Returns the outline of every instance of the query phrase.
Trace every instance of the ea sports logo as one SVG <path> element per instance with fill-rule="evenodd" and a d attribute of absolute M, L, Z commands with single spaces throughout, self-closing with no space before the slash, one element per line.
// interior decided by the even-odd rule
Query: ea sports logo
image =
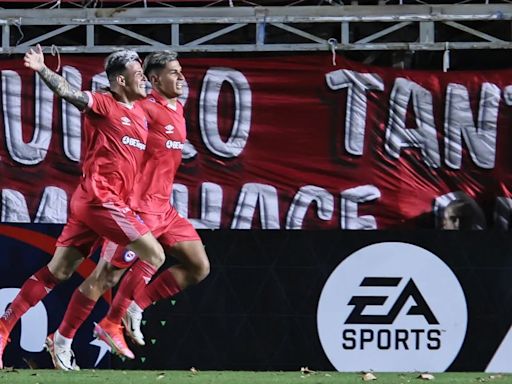
<path fill-rule="evenodd" d="M 123 258 L 125 262 L 130 262 L 134 260 L 136 256 L 137 255 L 133 252 L 134 251 L 128 250 L 124 252 Z"/>
<path fill-rule="evenodd" d="M 455 275 L 437 256 L 422 248 L 407 243 L 390 242 L 372 245 L 358 250 L 338 265 L 326 282 L 320 297 L 317 316 L 318 331 L 321 343 L 328 358 L 338 371 L 425 371 L 436 372 L 445 371 L 457 356 L 465 336 L 467 325 L 467 308 L 463 291 Z"/>

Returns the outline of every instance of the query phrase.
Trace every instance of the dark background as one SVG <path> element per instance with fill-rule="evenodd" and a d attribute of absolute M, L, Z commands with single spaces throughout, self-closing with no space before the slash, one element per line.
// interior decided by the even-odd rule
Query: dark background
<path fill-rule="evenodd" d="M 138 358 L 130 362 L 109 356 L 102 360 L 102 366 L 127 369 L 189 369 L 193 367 L 204 370 L 297 370 L 304 366 L 320 370 L 334 370 L 323 351 L 317 334 L 316 317 L 317 303 L 324 284 L 333 270 L 343 259 L 364 246 L 385 241 L 400 241 L 418 245 L 438 255 L 454 271 L 464 290 L 468 306 L 468 329 L 462 349 L 449 370 L 454 371 L 480 371 L 484 370 L 512 323 L 512 241 L 507 233 L 487 231 L 469 232 L 415 231 L 219 231 L 202 230 L 201 235 L 211 262 L 211 274 L 205 281 L 170 300 L 160 302 L 145 311 L 143 331 L 148 345 L 142 348 L 133 348 Z M 0 236 L 0 287 L 19 287 L 26 278 L 49 260 L 49 256 L 19 241 Z M 80 283 L 81 278 L 77 276 L 54 290 L 44 301 L 49 314 L 49 333 L 57 327 L 73 289 Z M 40 367 L 50 367 L 51 363 L 45 352 L 30 354 L 19 349 L 19 331 L 16 327 L 4 356 L 6 366 L 27 367 L 27 360 Z M 74 345 L 79 364 L 84 368 L 92 366 L 98 354 L 98 347 L 88 345 L 92 338 L 92 321 L 88 321 L 80 331 Z M 60 231 L 61 225 L 27 225 L 22 227 L 56 236 Z M 102 298 L 91 319 L 98 322 L 108 307 Z"/>

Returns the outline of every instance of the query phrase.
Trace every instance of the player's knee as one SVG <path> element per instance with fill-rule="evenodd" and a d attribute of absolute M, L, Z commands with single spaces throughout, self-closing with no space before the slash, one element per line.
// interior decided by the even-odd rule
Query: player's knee
<path fill-rule="evenodd" d="M 49 266 L 49 269 L 51 273 L 57 280 L 61 281 L 61 282 L 69 279 L 73 274 L 75 270 L 75 269 L 69 266 L 53 266 Z"/>
<path fill-rule="evenodd" d="M 52 258 L 48 264 L 48 268 L 51 273 L 54 277 L 60 281 L 64 281 L 69 279 L 73 274 L 80 264 L 84 259 L 82 255 L 77 251 L 72 248 L 57 248 L 53 258 Z"/>
<path fill-rule="evenodd" d="M 117 284 L 120 279 L 120 276 L 114 275 L 109 275 L 105 277 L 102 283 L 103 287 L 103 292 L 107 291 L 107 290 L 112 288 Z"/>
<path fill-rule="evenodd" d="M 52 275 L 61 282 L 67 280 L 72 276 L 73 272 L 71 271 L 61 270 L 57 270 L 59 271 L 52 272 Z"/>
<path fill-rule="evenodd" d="M 210 265 L 209 261 L 205 256 L 205 258 L 194 264 L 194 267 L 191 275 L 192 283 L 196 284 L 200 282 L 206 278 L 209 274 L 210 272 Z"/>
<path fill-rule="evenodd" d="M 153 241 L 144 242 L 143 246 L 138 249 L 133 249 L 137 254 L 141 260 L 152 265 L 157 269 L 161 267 L 165 260 L 165 254 L 163 249 L 161 245 L 155 240 Z"/>
<path fill-rule="evenodd" d="M 150 260 L 149 261 L 154 267 L 159 268 L 164 264 L 165 260 L 165 254 L 163 248 L 157 242 L 156 246 L 152 247 L 151 252 Z"/>

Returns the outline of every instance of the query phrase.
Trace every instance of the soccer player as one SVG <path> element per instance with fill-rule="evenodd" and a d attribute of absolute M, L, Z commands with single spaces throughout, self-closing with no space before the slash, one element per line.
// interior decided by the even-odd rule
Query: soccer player
<path fill-rule="evenodd" d="M 10 332 L 19 318 L 31 307 L 38 303 L 59 283 L 69 278 L 79 265 L 104 238 L 125 246 L 139 256 L 141 261 L 132 268 L 129 278 L 136 282 L 150 279 L 165 260 L 164 250 L 147 227 L 128 205 L 127 200 L 133 188 L 146 145 L 147 129 L 145 115 L 137 101 L 146 97 L 145 85 L 146 81 L 137 52 L 126 50 L 113 53 L 106 58 L 105 67 L 110 87 L 106 92 L 85 92 L 72 88 L 66 80 L 46 67 L 42 50 L 39 45 L 34 49 L 29 49 L 24 58 L 24 65 L 38 73 L 52 91 L 84 112 L 84 130 L 85 148 L 82 167 L 83 174 L 70 202 L 70 214 L 67 223 L 57 241 L 55 254 L 49 263 L 30 277 L 0 319 L 0 368 L 3 368 L 2 357 Z M 74 357 L 69 355 L 70 368 L 75 368 Z"/>
<path fill-rule="evenodd" d="M 131 266 L 122 281 L 107 316 L 95 328 L 96 335 L 111 346 L 112 351 L 118 355 L 133 358 L 133 354 L 126 344 L 121 327 L 121 320 L 125 324 L 127 333 L 136 344 L 144 345 L 144 340 L 140 327 L 143 309 L 155 301 L 173 296 L 189 285 L 197 284 L 209 274 L 209 262 L 200 238 L 189 221 L 181 217 L 169 201 L 175 176 L 182 159 L 182 149 L 186 139 L 186 129 L 182 106 L 178 99 L 181 94 L 185 79 L 176 52 L 164 51 L 149 54 L 144 61 L 144 73 L 151 82 L 153 90 L 141 104 L 146 113 L 149 131 L 144 161 L 129 202 L 132 208 L 137 211 L 166 251 L 178 259 L 179 263 L 162 272 L 144 289 L 144 282 L 131 277 L 143 260 L 135 260 L 135 254 L 121 245 L 109 240 L 104 243 L 100 260 L 95 270 L 78 288 L 73 295 L 63 320 L 57 331 L 47 339 L 47 348 L 57 369 L 72 370 L 74 365 L 68 360 L 72 355 L 71 344 L 76 332 L 91 312 L 96 302 L 109 286 L 101 276 L 112 276 L 112 282 L 120 278 L 119 272 Z"/>

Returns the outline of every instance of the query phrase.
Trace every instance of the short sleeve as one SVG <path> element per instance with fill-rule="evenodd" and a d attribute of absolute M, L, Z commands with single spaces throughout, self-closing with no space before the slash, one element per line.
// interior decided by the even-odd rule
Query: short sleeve
<path fill-rule="evenodd" d="M 89 99 L 87 107 L 86 112 L 90 111 L 96 114 L 103 115 L 108 115 L 112 108 L 112 98 L 109 94 L 105 93 L 101 93 L 95 92 L 85 91 Z"/>

